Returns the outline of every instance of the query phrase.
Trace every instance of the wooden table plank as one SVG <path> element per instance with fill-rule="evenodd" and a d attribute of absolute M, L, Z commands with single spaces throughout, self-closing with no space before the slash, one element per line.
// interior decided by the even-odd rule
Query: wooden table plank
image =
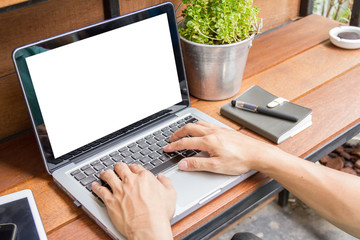
<path fill-rule="evenodd" d="M 97 239 L 106 240 L 111 240 L 110 236 L 104 231 L 91 219 L 83 213 L 79 218 L 73 221 L 58 229 L 47 234 L 49 240 L 56 239 L 77 240 L 81 239 L 92 240 L 99 240 Z M 81 231 L 78 230 L 81 229 Z"/>
<path fill-rule="evenodd" d="M 339 22 L 327 19 L 327 18 L 314 14 L 268 33 L 257 38 L 253 42 L 253 46 L 250 50 L 244 74 L 244 78 L 247 78 L 253 75 L 278 64 L 328 39 L 329 37 L 328 33 L 331 28 L 341 25 Z"/>
<path fill-rule="evenodd" d="M 308 129 L 300 133 L 294 138 L 288 140 L 279 145 L 280 148 L 295 155 L 304 157 L 309 154 L 317 148 L 325 144 L 329 139 L 333 137 L 333 134 L 343 130 L 344 127 L 349 127 L 355 122 L 359 122 L 360 110 L 360 82 L 359 78 L 360 74 L 360 63 L 358 67 L 342 75 L 312 92 L 294 102 L 298 104 L 313 109 L 313 125 Z M 293 147 L 296 143 L 296 146 L 301 146 L 302 149 Z M 318 140 L 323 139 L 322 142 Z"/>
<path fill-rule="evenodd" d="M 33 132 L 29 132 L 23 135 L 4 143 L 0 144 L 0 192 L 12 187 L 38 175 L 45 174 L 45 167 L 42 160 L 39 149 L 34 136 Z"/>

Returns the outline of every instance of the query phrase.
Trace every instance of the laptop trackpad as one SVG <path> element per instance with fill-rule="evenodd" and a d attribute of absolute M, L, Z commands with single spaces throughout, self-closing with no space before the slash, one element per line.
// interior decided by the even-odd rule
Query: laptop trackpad
<path fill-rule="evenodd" d="M 166 176 L 170 178 L 175 189 L 178 195 L 177 203 L 180 207 L 184 207 L 191 203 L 195 201 L 199 201 L 204 198 L 213 193 L 218 189 L 225 185 L 226 181 L 227 182 L 234 177 L 229 176 L 211 173 L 205 172 L 186 172 L 176 169 L 176 170 L 168 172 Z"/>

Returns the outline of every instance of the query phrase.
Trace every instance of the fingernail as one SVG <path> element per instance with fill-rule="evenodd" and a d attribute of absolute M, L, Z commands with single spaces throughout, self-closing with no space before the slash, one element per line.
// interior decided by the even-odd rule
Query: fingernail
<path fill-rule="evenodd" d="M 187 165 L 187 161 L 180 161 L 178 164 L 178 168 L 181 170 L 187 170 L 188 166 Z"/>

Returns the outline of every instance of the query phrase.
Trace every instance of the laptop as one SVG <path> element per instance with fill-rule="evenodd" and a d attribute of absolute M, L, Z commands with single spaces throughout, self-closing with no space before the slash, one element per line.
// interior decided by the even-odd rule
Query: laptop
<path fill-rule="evenodd" d="M 32 122 L 35 133 L 47 172 L 52 175 L 55 183 L 71 197 L 76 205 L 82 207 L 113 239 L 123 239 L 122 235 L 116 230 L 108 216 L 105 206 L 92 192 L 90 184 L 94 181 L 100 181 L 99 173 L 107 169 L 111 169 L 115 163 L 120 161 L 130 164 L 140 164 L 156 175 L 160 172 L 171 179 L 178 196 L 175 214 L 171 222 L 173 224 L 248 177 L 255 172 L 249 172 L 240 176 L 229 176 L 204 172 L 182 172 L 177 167 L 177 162 L 187 156 L 202 155 L 206 157 L 207 153 L 190 150 L 163 154 L 162 149 L 168 143 L 168 139 L 174 131 L 188 123 L 200 120 L 226 127 L 225 125 L 200 111 L 191 107 L 178 33 L 176 18 L 173 5 L 168 2 L 33 43 L 16 49 L 13 54 L 13 59 Z"/>

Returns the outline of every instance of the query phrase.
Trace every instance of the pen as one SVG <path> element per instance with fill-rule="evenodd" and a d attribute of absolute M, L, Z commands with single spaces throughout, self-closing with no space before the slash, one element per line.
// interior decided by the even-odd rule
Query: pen
<path fill-rule="evenodd" d="M 277 111 L 269 109 L 253 104 L 240 101 L 232 100 L 231 102 L 232 106 L 237 108 L 253 112 L 275 117 L 286 120 L 294 122 L 298 121 L 298 118 L 295 116 Z"/>

